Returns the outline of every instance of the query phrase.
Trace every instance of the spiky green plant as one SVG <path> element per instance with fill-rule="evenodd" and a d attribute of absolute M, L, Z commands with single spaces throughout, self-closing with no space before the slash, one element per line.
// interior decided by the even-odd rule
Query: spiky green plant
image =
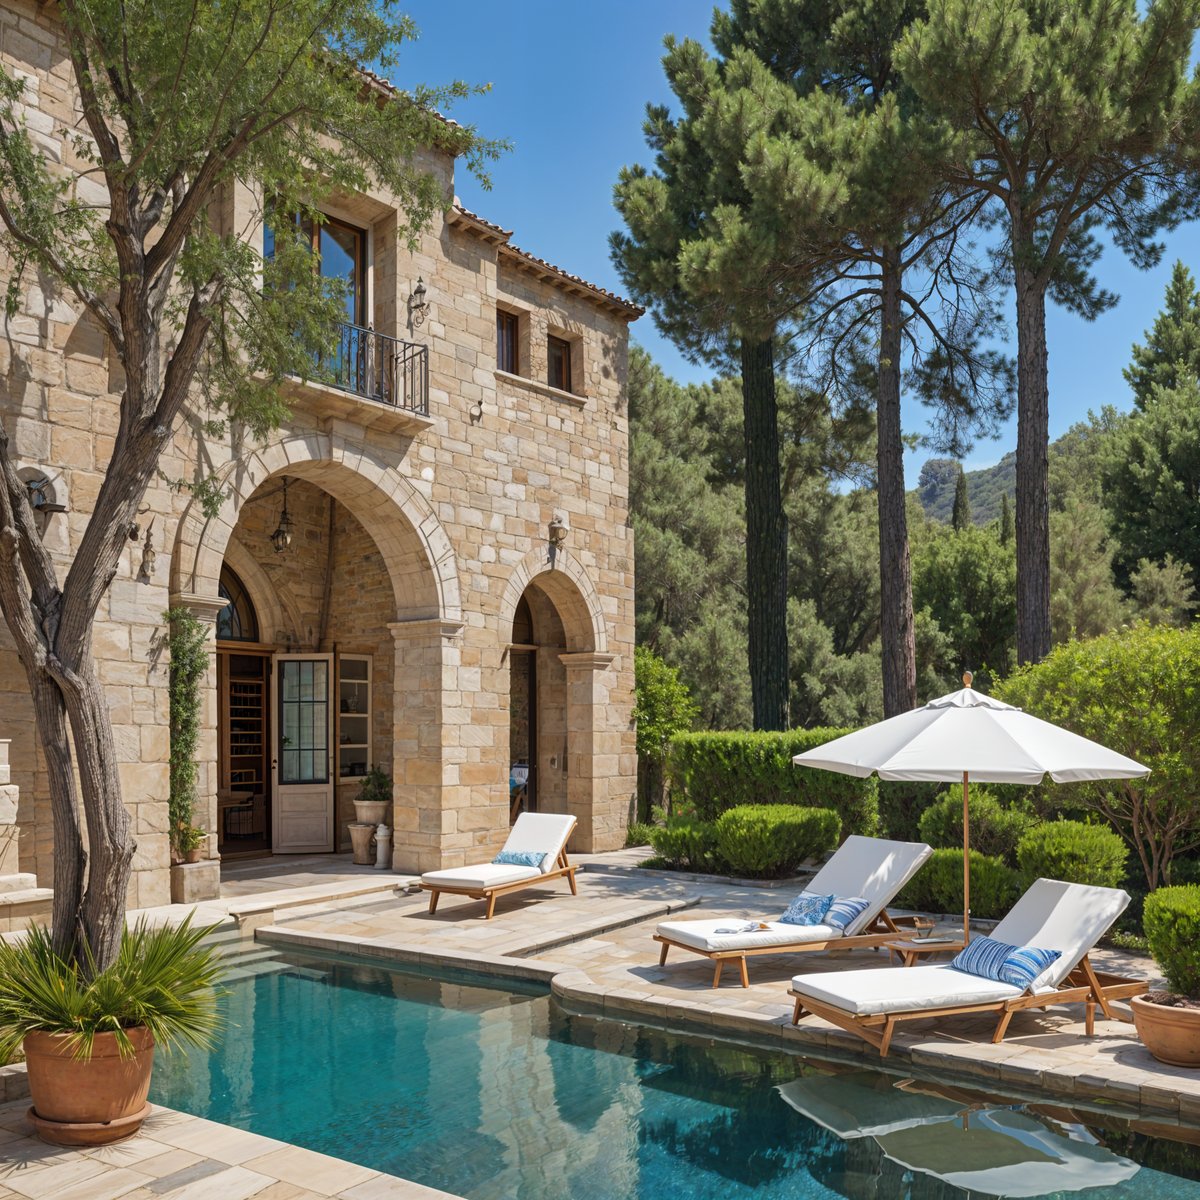
<path fill-rule="evenodd" d="M 168 1051 L 179 1045 L 207 1049 L 220 1025 L 217 984 L 223 970 L 214 948 L 199 944 L 213 928 L 193 926 L 190 916 L 179 925 L 153 927 L 143 920 L 124 929 L 117 960 L 102 972 L 86 973 L 75 963 L 55 953 L 50 931 L 34 926 L 17 945 L 0 941 L 0 1061 L 8 1061 L 28 1033 L 36 1031 L 67 1035 L 76 1058 L 90 1058 L 96 1034 L 114 1033 L 122 1057 L 135 1053 L 127 1030 L 145 1026 L 157 1045 Z"/>

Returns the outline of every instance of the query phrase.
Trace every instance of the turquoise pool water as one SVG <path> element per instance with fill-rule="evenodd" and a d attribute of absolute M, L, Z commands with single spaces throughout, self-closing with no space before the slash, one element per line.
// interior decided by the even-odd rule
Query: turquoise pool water
<path fill-rule="evenodd" d="M 150 1099 L 168 1106 L 307 1147 L 475 1200 L 826 1200 L 940 1200 L 997 1195 L 1077 1196 L 1084 1200 L 1200 1200 L 1191 1149 L 1118 1128 L 1096 1131 L 1066 1111 L 972 1106 L 964 1099 L 898 1089 L 894 1078 L 861 1071 L 829 1075 L 794 1057 L 567 1014 L 540 989 L 496 988 L 468 976 L 434 978 L 352 962 L 288 954 L 258 963 L 255 974 L 233 980 L 223 1004 L 229 1024 L 221 1047 L 212 1053 L 160 1058 Z"/>

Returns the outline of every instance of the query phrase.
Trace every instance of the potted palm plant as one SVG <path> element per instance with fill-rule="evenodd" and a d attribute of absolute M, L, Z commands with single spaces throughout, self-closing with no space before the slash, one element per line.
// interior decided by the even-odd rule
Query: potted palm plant
<path fill-rule="evenodd" d="M 1151 953 L 1166 977 L 1170 990 L 1149 992 L 1130 1001 L 1139 1037 L 1152 1055 L 1161 1061 L 1175 1066 L 1200 1066 L 1200 885 L 1159 888 L 1146 898 L 1143 917 L 1144 929 Z"/>
<path fill-rule="evenodd" d="M 7 1061 L 19 1047 L 24 1051 L 33 1106 L 29 1115 L 40 1137 L 59 1145 L 100 1145 L 120 1140 L 136 1132 L 149 1112 L 147 1100 L 156 1045 L 167 1052 L 178 1046 L 206 1047 L 219 1026 L 216 983 L 222 971 L 214 949 L 199 944 L 210 928 L 194 927 L 189 916 L 181 925 L 152 927 L 143 921 L 124 930 L 117 960 L 107 969 L 92 973 L 56 952 L 50 932 L 35 926 L 16 944 L 0 941 L 0 1061 Z"/>

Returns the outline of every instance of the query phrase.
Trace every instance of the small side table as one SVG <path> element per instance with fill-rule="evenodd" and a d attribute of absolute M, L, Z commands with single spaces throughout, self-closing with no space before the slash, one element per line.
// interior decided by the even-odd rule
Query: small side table
<path fill-rule="evenodd" d="M 886 950 L 899 956 L 904 967 L 910 967 L 923 957 L 943 952 L 957 954 L 965 947 L 961 937 L 948 939 L 900 939 L 885 944 Z"/>

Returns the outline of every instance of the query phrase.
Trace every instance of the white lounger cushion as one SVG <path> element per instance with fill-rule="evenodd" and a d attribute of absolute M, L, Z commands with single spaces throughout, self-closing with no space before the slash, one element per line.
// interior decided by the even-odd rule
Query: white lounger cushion
<path fill-rule="evenodd" d="M 921 866 L 932 852 L 929 845 L 850 835 L 804 889 L 815 894 L 833 894 L 840 897 L 860 897 L 870 904 L 844 931 L 826 925 L 807 927 L 770 922 L 772 930 L 720 935 L 713 932 L 717 927 L 735 927 L 749 923 L 752 917 L 736 917 L 719 920 L 677 921 L 660 924 L 656 931 L 661 937 L 705 951 L 747 949 L 770 945 L 797 944 L 856 934 L 868 925 Z"/>
<path fill-rule="evenodd" d="M 1034 882 L 990 935 L 997 940 L 1019 946 L 1029 946 L 1060 951 L 1061 956 L 1035 980 L 1030 990 L 1038 993 L 1056 988 L 1080 962 L 1128 905 L 1130 898 L 1123 890 L 1070 883 L 1042 878 Z"/>
<path fill-rule="evenodd" d="M 516 866 L 488 863 L 472 866 L 445 869 L 422 874 L 422 882 L 428 885 L 450 888 L 474 888 L 482 890 L 541 876 L 542 872 L 536 867 Z"/>
<path fill-rule="evenodd" d="M 774 946 L 786 946 L 837 939 L 844 935 L 840 929 L 826 925 L 804 926 L 769 922 L 769 929 L 739 933 L 716 933 L 718 929 L 737 928 L 750 922 L 740 918 L 725 918 L 661 923 L 657 928 L 658 934 L 680 944 L 707 951 L 745 950 Z"/>
<path fill-rule="evenodd" d="M 947 963 L 906 968 L 892 967 L 798 975 L 792 979 L 792 988 L 801 995 L 856 1015 L 916 1011 L 976 1003 L 987 1003 L 1018 998 L 1024 991 L 1015 986 L 970 975 L 952 968 Z"/>
<path fill-rule="evenodd" d="M 532 851 L 544 854 L 541 868 L 490 863 L 446 869 L 424 873 L 421 877 L 422 883 L 433 886 L 486 889 L 537 877 L 554 869 L 558 858 L 576 824 L 576 817 L 559 814 L 522 813 L 510 831 L 504 847 L 506 851 Z"/>

